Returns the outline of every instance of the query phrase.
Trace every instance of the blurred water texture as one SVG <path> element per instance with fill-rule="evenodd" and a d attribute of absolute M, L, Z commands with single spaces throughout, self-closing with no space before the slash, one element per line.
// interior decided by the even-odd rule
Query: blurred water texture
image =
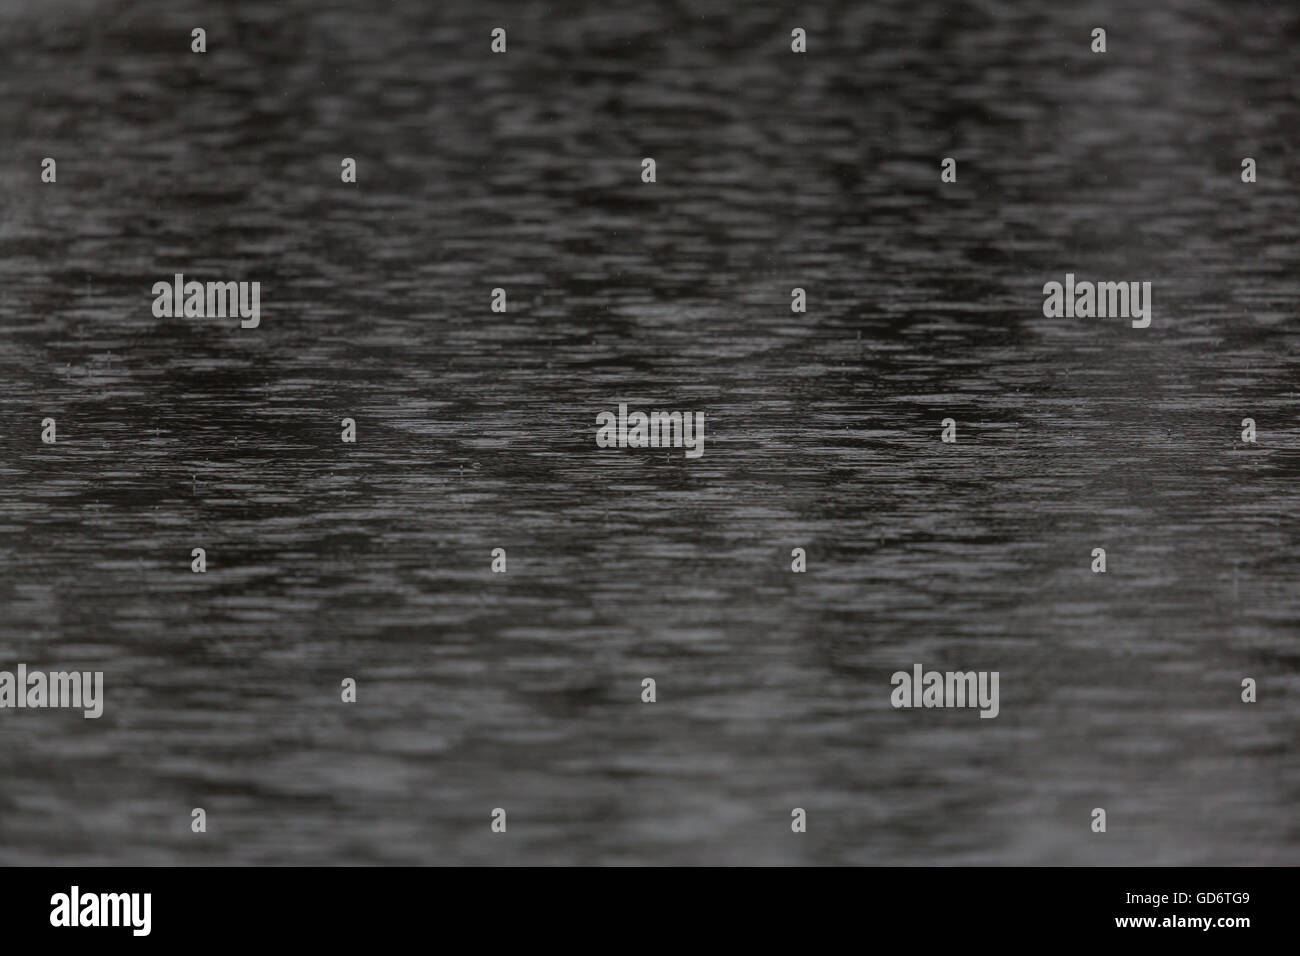
<path fill-rule="evenodd" d="M 106 715 L 24 710 L 0 713 L 0 863 L 1240 864 L 1300 862 L 1297 336 L 1297 96 L 1300 8 L 1211 4 L 773 3 L 168 2 L 9 3 L 0 14 L 0 667 L 104 669 Z M 707 413 L 706 455 L 596 449 L 595 415 L 618 404 Z M 912 667 L 1001 671 L 1001 713 L 891 710 L 889 674 Z M 1153 281 L 1153 323 L 1042 317 L 1043 282 L 1080 279 Z M 261 281 L 263 320 L 153 318 L 151 285 L 179 271 L 191 280 Z M 341 157 L 357 158 L 358 185 L 339 182 Z M 941 157 L 958 159 L 958 183 L 939 183 Z M 489 833 L 491 808 L 508 809 L 508 834 Z M 491 548 L 507 548 L 509 574 L 489 572 Z M 1089 52 L 1092 27 L 1108 28 L 1108 54 Z M 58 159 L 58 184 L 39 183 L 43 156 Z M 1259 680 L 1259 703 L 1240 703 L 1242 677 Z M 494 26 L 508 29 L 508 54 L 488 52 Z M 1108 809 L 1109 833 L 1090 833 L 1091 808 Z M 1240 183 L 1242 157 L 1258 159 L 1259 183 Z M 341 418 L 356 418 L 358 444 L 339 443 Z M 57 419 L 58 445 L 39 443 L 43 417 Z M 939 442 L 940 419 L 957 419 L 958 444 Z M 793 27 L 808 30 L 808 55 L 789 52 Z M 358 703 L 340 703 L 341 678 L 358 679 Z M 207 29 L 208 54 L 189 52 L 192 27 Z M 806 316 L 789 311 L 794 286 L 809 290 Z M 808 809 L 808 833 L 789 832 L 794 806 Z M 1090 573 L 1092 548 L 1107 548 L 1109 572 Z M 1243 417 L 1258 421 L 1258 445 L 1239 441 Z M 210 832 L 190 833 L 190 808 L 202 806 Z M 510 312 L 489 312 L 495 286 L 508 290 Z M 208 573 L 190 573 L 194 546 L 208 549 Z M 639 702 L 644 676 L 658 680 L 658 703 Z M 790 573 L 795 546 L 808 549 L 808 573 Z M 657 159 L 658 183 L 640 183 L 644 156 Z"/>

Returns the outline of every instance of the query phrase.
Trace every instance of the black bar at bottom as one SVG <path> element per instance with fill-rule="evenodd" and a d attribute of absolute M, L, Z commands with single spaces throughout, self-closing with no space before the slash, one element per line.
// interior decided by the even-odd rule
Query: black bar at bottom
<path fill-rule="evenodd" d="M 729 946 L 799 944 L 802 950 L 891 940 L 914 945 L 1100 938 L 1144 944 L 1201 940 L 1221 946 L 1288 938 L 1295 870 L 1271 868 L 1090 869 L 1062 868 L 828 869 L 627 869 L 596 873 L 581 869 L 303 868 L 67 868 L 0 869 L 0 910 L 6 941 L 148 944 L 152 942 L 216 944 L 270 940 L 331 947 L 406 939 L 453 947 L 516 941 L 539 945 L 596 944 L 605 947 L 661 948 L 717 940 Z"/>

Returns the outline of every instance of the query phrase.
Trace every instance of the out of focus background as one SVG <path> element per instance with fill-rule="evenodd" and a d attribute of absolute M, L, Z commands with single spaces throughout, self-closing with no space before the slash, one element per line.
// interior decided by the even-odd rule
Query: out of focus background
<path fill-rule="evenodd" d="M 1292 864 L 1300 862 L 1300 596 L 1297 266 L 1300 7 L 1214 3 L 882 3 L 107 2 L 5 2 L 0 21 L 0 668 L 104 670 L 106 712 L 0 711 L 0 864 Z M 595 447 L 595 415 L 619 404 L 706 413 L 705 457 Z M 889 675 L 919 662 L 928 669 L 1001 671 L 1001 712 L 891 709 Z M 1065 276 L 1153 283 L 1153 322 L 1042 317 L 1042 284 Z M 179 272 L 199 281 L 261 281 L 261 328 L 223 319 L 155 319 L 151 287 Z M 58 445 L 40 444 L 42 418 L 57 419 Z M 341 158 L 357 159 L 358 184 L 340 183 Z M 1240 702 L 1241 678 L 1258 680 L 1258 704 Z M 790 833 L 791 808 L 808 810 L 808 833 Z M 491 288 L 507 289 L 509 313 L 490 312 Z M 191 548 L 207 548 L 208 573 L 190 572 Z M 942 418 L 958 421 L 958 444 L 939 442 Z M 489 832 L 492 808 L 508 810 L 508 833 Z M 207 810 L 208 833 L 190 833 L 191 808 Z M 341 418 L 357 420 L 357 444 L 340 443 Z M 1090 832 L 1092 808 L 1108 810 L 1108 833 Z M 340 703 L 342 678 L 358 680 L 358 702 Z M 45 156 L 58 160 L 57 184 L 39 182 Z M 808 313 L 790 313 L 794 286 L 807 289 Z M 508 574 L 490 573 L 494 547 L 507 549 Z M 958 160 L 958 182 L 939 183 L 945 156 Z M 807 549 L 807 573 L 790 572 L 791 548 Z M 1090 573 L 1094 547 L 1107 549 L 1108 573 Z M 657 183 L 641 183 L 641 158 L 656 158 Z M 207 54 L 190 52 L 192 28 L 207 30 Z M 808 54 L 790 52 L 793 28 L 807 30 Z M 1240 182 L 1245 156 L 1258 160 L 1258 183 Z M 1242 418 L 1257 421 L 1258 444 L 1241 443 Z M 488 50 L 496 26 L 507 29 L 508 53 Z M 1107 29 L 1107 54 L 1089 51 L 1096 26 Z M 658 702 L 640 703 L 645 676 L 657 680 Z"/>

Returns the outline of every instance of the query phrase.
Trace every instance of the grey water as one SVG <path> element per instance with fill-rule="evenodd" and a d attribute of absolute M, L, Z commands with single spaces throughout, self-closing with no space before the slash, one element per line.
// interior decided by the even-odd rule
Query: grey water
<path fill-rule="evenodd" d="M 105 671 L 104 717 L 59 710 L 0 710 L 0 864 L 1300 864 L 1300 428 L 1297 420 L 1300 7 L 1209 3 L 643 3 L 40 1 L 0 8 L 0 666 Z M 705 412 L 706 454 L 595 447 L 595 415 L 618 405 Z M 891 673 L 924 667 L 1001 672 L 1001 714 L 891 708 Z M 1153 283 L 1153 321 L 1043 317 L 1043 284 L 1065 276 Z M 153 317 L 151 285 L 179 273 L 201 281 L 261 281 L 262 321 Z M 507 53 L 489 52 L 494 26 L 508 29 Z M 357 159 L 357 184 L 340 182 L 341 158 Z M 791 313 L 791 288 L 807 289 L 807 314 Z M 1093 27 L 1108 29 L 1108 52 L 1090 52 Z M 808 53 L 790 52 L 792 28 L 807 29 Z M 41 158 L 57 159 L 57 183 L 40 182 Z M 507 289 L 509 312 L 490 311 L 492 288 Z M 191 572 L 191 548 L 207 549 L 208 572 Z M 192 28 L 207 30 L 207 54 L 190 52 Z M 958 159 L 957 183 L 939 182 L 946 156 Z M 1258 703 L 1241 702 L 1242 678 L 1258 681 Z M 807 809 L 807 833 L 791 833 L 792 808 Z M 1258 160 L 1258 183 L 1240 181 L 1245 156 Z M 57 420 L 57 444 L 41 444 L 43 418 Z M 340 442 L 342 418 L 356 419 L 357 443 Z M 641 183 L 641 158 L 656 159 L 657 182 Z M 807 573 L 791 573 L 793 548 L 807 549 Z M 642 678 L 657 680 L 657 702 L 641 703 Z"/>

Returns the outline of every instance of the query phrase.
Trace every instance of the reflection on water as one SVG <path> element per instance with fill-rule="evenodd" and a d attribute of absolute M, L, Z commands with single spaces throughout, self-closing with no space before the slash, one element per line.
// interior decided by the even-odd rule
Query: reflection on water
<path fill-rule="evenodd" d="M 795 19 L 778 4 L 591 3 L 567 13 L 543 4 L 238 3 L 214 12 L 153 1 L 36 3 L 0 14 L 4 218 L 0 219 L 0 664 L 104 669 L 106 716 L 11 710 L 0 715 L 0 861 L 7 863 L 1299 863 L 1297 432 L 1297 14 L 1195 2 L 1071 11 L 1035 4 L 822 4 Z M 618 403 L 707 413 L 706 456 L 596 449 L 594 415 Z M 1001 716 L 889 708 L 889 674 L 912 666 L 1001 671 Z M 1041 285 L 1070 271 L 1089 279 L 1153 281 L 1154 323 L 1043 318 Z M 153 318 L 151 284 L 173 276 L 262 282 L 262 324 Z M 1090 28 L 1108 27 L 1110 53 L 1088 53 Z M 940 157 L 958 158 L 958 183 L 939 185 Z M 509 28 L 509 54 L 487 52 L 495 25 Z M 58 158 L 58 184 L 38 183 L 41 157 Z M 1260 681 L 1259 704 L 1239 703 L 1242 676 Z M 357 157 L 359 184 L 339 183 L 341 157 Z M 789 53 L 792 26 L 809 30 L 809 54 Z M 194 25 L 208 29 L 208 54 L 187 52 Z M 207 837 L 188 832 L 193 806 L 208 810 Z M 509 574 L 489 573 L 491 548 L 508 549 Z M 808 808 L 808 834 L 788 832 L 793 806 Z M 1095 806 L 1108 808 L 1110 834 L 1088 832 Z M 938 442 L 939 420 L 957 419 L 959 444 Z M 496 806 L 509 810 L 508 837 L 487 829 Z M 789 573 L 792 547 L 808 549 L 808 574 Z M 1258 158 L 1259 183 L 1239 182 L 1244 155 Z M 58 445 L 38 442 L 44 416 L 58 420 Z M 489 312 L 494 286 L 508 289 L 510 313 Z M 1259 422 L 1258 446 L 1238 441 L 1245 416 Z M 339 443 L 341 418 L 357 419 L 358 444 Z M 657 678 L 659 702 L 639 703 L 642 677 Z M 207 575 L 188 570 L 193 546 L 208 549 Z M 345 676 L 359 680 L 357 705 L 338 702 Z M 790 313 L 793 286 L 808 289 L 808 314 Z M 657 159 L 658 183 L 639 183 L 643 156 Z M 1088 570 L 1096 546 L 1108 549 L 1108 574 Z"/>

